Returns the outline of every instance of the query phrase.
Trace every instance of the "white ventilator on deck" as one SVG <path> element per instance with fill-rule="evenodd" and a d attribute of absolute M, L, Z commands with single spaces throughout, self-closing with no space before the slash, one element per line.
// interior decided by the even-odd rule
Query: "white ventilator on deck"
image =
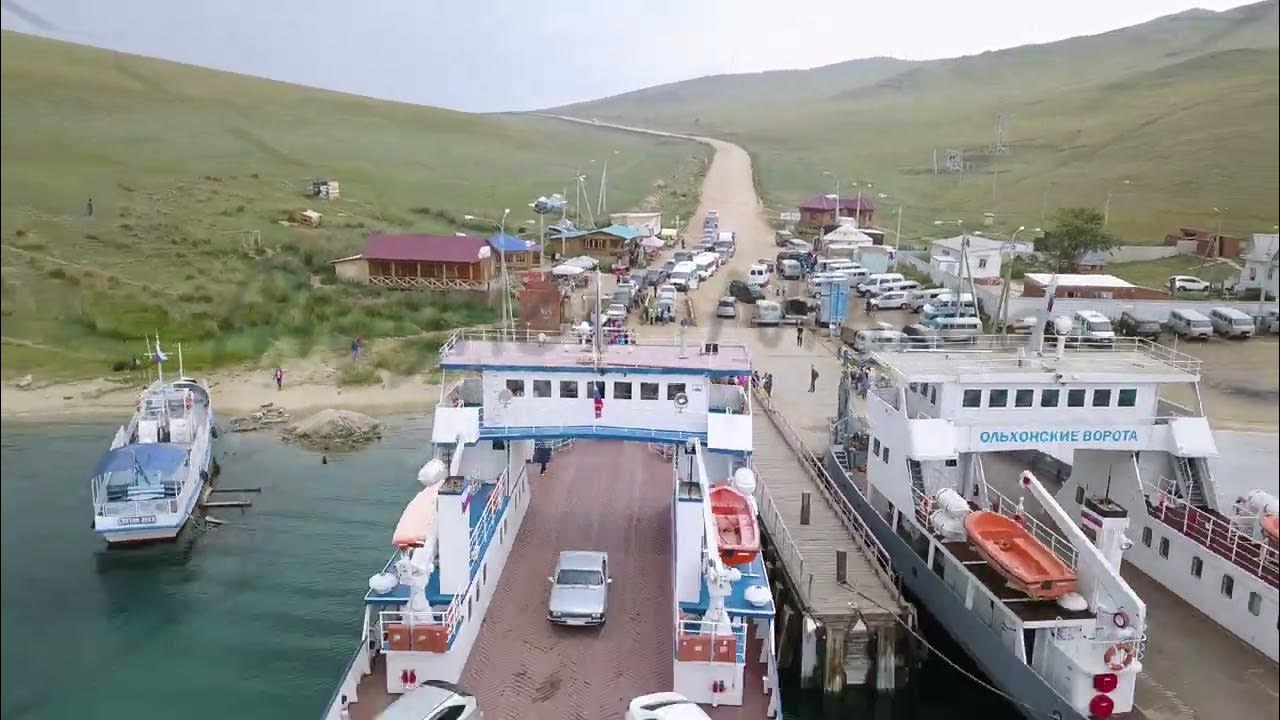
<path fill-rule="evenodd" d="M 753 472 L 750 467 L 743 466 L 733 472 L 732 486 L 744 495 L 748 500 L 753 516 L 758 516 L 758 506 L 755 497 L 755 491 L 757 487 L 757 481 Z"/>
<path fill-rule="evenodd" d="M 1262 490 L 1253 490 L 1245 495 L 1243 505 L 1248 508 L 1251 512 L 1259 516 L 1280 513 L 1280 500 L 1274 495 Z"/>
<path fill-rule="evenodd" d="M 964 519 L 970 512 L 970 506 L 959 493 L 950 488 L 943 488 L 934 495 L 935 509 L 929 517 L 929 521 L 933 528 L 942 535 L 945 541 L 961 541 L 966 539 L 967 535 L 964 525 Z"/>

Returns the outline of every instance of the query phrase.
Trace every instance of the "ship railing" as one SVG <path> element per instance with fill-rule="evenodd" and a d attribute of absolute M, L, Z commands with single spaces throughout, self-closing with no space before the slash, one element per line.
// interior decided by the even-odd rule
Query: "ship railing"
<path fill-rule="evenodd" d="M 99 502 L 97 516 L 109 518 L 132 517 L 150 515 L 175 513 L 179 510 L 176 496 L 160 499 L 112 501 Z"/>
<path fill-rule="evenodd" d="M 1018 349 L 1028 347 L 1028 336 L 986 334 L 974 337 L 972 341 L 939 343 L 936 347 L 914 345 L 885 346 L 876 350 L 874 356 L 886 359 L 882 364 L 892 365 L 892 356 L 903 353 L 942 352 L 966 366 L 989 368 L 1020 367 L 1037 361 L 1037 353 L 1029 352 L 1022 358 L 1018 358 Z M 1202 360 L 1143 338 L 1116 337 L 1111 344 L 1085 344 L 1064 349 L 1069 353 L 1085 353 L 1100 355 L 1111 353 L 1137 353 L 1177 370 L 1198 374 L 1202 365 Z M 1055 340 L 1046 336 L 1040 359 L 1050 359 L 1056 352 Z"/>
<path fill-rule="evenodd" d="M 1280 552 L 1275 548 L 1241 531 L 1235 524 L 1188 504 L 1176 491 L 1177 482 L 1162 476 L 1158 484 L 1142 482 L 1150 514 L 1163 523 L 1196 542 L 1218 556 L 1224 558 L 1273 587 L 1280 587 Z"/>
<path fill-rule="evenodd" d="M 441 611 L 424 611 L 386 610 L 378 612 L 378 640 L 381 651 L 386 652 L 393 650 L 411 648 L 393 648 L 389 639 L 391 627 L 395 626 L 410 629 L 416 626 L 429 626 L 446 628 L 450 643 L 457 624 L 457 615 L 453 611 L 453 602 L 448 609 Z M 466 597 L 466 593 L 455 597 L 455 603 L 457 597 Z"/>
<path fill-rule="evenodd" d="M 1016 502 L 1004 495 L 988 484 L 983 476 L 980 480 L 989 509 L 1013 520 L 1019 524 L 1035 538 L 1047 547 L 1073 571 L 1077 568 L 1078 556 L 1077 551 L 1071 543 L 1047 525 L 1034 517 Z"/>
<path fill-rule="evenodd" d="M 454 331 L 440 348 L 441 356 L 445 356 L 456 347 L 459 342 L 473 341 L 515 343 L 539 343 L 547 345 L 575 345 L 584 344 L 584 336 L 575 331 L 543 331 L 515 328 L 481 328 L 462 328 Z M 635 337 L 634 345 L 649 346 L 675 347 L 680 344 L 679 333 L 669 338 L 656 337 Z M 746 350 L 745 343 L 732 340 L 718 340 L 716 344 L 726 347 L 736 347 Z M 686 342 L 693 354 L 701 344 L 696 338 L 686 336 Z M 602 332 L 608 334 L 622 331 L 602 327 Z"/>
<path fill-rule="evenodd" d="M 767 629 L 765 642 L 767 651 L 767 673 L 765 679 L 767 684 L 766 691 L 770 695 L 769 707 L 765 717 L 774 718 L 783 718 L 779 671 L 777 665 L 777 644 L 771 624 Z"/>
<path fill-rule="evenodd" d="M 553 454 L 562 452 L 572 448 L 576 439 L 572 438 L 556 438 L 550 440 L 546 443 Z"/>
<path fill-rule="evenodd" d="M 648 442 L 647 449 L 665 459 L 671 459 L 675 457 L 676 451 L 676 446 L 670 443 Z"/>
<path fill-rule="evenodd" d="M 755 394 L 756 400 L 792 450 L 797 454 L 827 502 L 841 520 L 852 537 L 860 546 L 864 555 L 870 559 L 872 566 L 888 586 L 898 587 L 889 554 L 855 510 L 827 470 L 824 463 L 808 448 L 794 428 L 781 413 L 774 408 L 769 397 L 756 388 Z M 757 470 L 757 488 L 761 488 L 766 484 Z M 798 583 L 803 578 L 794 578 Z"/>
<path fill-rule="evenodd" d="M 1143 634 L 1137 637 L 1127 638 L 1110 637 L 1112 638 L 1096 637 L 1084 638 L 1087 642 L 1101 647 L 1102 652 L 1113 646 L 1117 646 L 1127 651 L 1135 662 L 1143 659 L 1147 642 L 1147 636 Z"/>
<path fill-rule="evenodd" d="M 758 513 L 773 543 L 773 549 L 783 558 L 784 566 L 797 574 L 793 579 L 799 588 L 805 575 L 805 561 L 787 525 L 763 482 L 757 481 L 754 496 L 757 502 Z M 761 475 L 752 462 L 752 469 L 758 479 Z"/>
<path fill-rule="evenodd" d="M 745 665 L 747 645 L 747 625 L 742 620 L 734 620 L 729 623 L 727 631 L 724 623 L 712 621 L 683 619 L 677 621 L 677 639 L 675 654 L 677 660 Z"/>
<path fill-rule="evenodd" d="M 498 515 L 507 497 L 510 474 L 508 469 L 504 469 L 498 478 L 492 491 L 487 499 L 486 504 L 472 531 L 469 546 L 470 556 L 470 563 L 476 563 L 483 544 L 488 538 L 490 532 L 497 522 Z M 524 472 L 523 464 L 520 473 Z"/>

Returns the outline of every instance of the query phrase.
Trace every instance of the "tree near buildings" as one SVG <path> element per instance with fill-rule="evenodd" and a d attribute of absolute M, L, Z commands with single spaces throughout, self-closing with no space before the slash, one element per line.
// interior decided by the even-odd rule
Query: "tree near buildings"
<path fill-rule="evenodd" d="M 1055 272 L 1068 273 L 1073 271 L 1078 260 L 1087 253 L 1108 251 L 1118 244 L 1118 239 L 1104 228 L 1104 218 L 1102 213 L 1092 208 L 1064 208 L 1055 213 L 1053 224 L 1036 244 L 1036 250 L 1052 264 Z"/>

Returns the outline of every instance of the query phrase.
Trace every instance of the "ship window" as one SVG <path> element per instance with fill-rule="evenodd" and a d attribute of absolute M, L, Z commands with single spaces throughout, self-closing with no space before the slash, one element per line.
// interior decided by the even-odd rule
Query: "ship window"
<path fill-rule="evenodd" d="M 988 402 L 988 407 L 999 408 L 1007 407 L 1008 397 L 1008 389 L 993 389 L 989 391 Z"/>
<path fill-rule="evenodd" d="M 1031 389 L 1019 389 L 1015 391 L 1015 407 L 1022 408 L 1033 407 L 1035 390 Z"/>
<path fill-rule="evenodd" d="M 1085 488 L 1081 485 L 1082 486 L 1077 486 L 1075 496 L 1075 502 L 1078 504 L 1083 504 L 1085 495 Z"/>
<path fill-rule="evenodd" d="M 944 464 L 946 467 L 953 468 L 958 466 L 958 460 L 955 458 L 950 458 L 945 460 Z"/>
<path fill-rule="evenodd" d="M 982 391 L 979 389 L 965 389 L 963 396 L 963 407 L 970 408 L 981 407 L 981 401 Z"/>
<path fill-rule="evenodd" d="M 1169 554 L 1170 544 L 1168 538 L 1162 537 L 1159 544 L 1159 553 L 1162 558 L 1168 558 Z"/>
<path fill-rule="evenodd" d="M 547 380 L 534 380 L 532 383 L 533 397 L 538 398 L 548 398 L 552 397 L 551 390 L 551 381 Z"/>
<path fill-rule="evenodd" d="M 909 383 L 909 390 L 914 393 L 920 393 L 921 391 L 919 383 Z"/>
<path fill-rule="evenodd" d="M 632 383 L 628 382 L 615 382 L 613 385 L 613 399 L 618 400 L 628 400 L 632 399 Z"/>
<path fill-rule="evenodd" d="M 1194 577 L 1199 578 L 1202 576 L 1203 568 L 1203 562 L 1201 558 L 1197 556 L 1193 556 L 1191 563 L 1191 573 Z"/>
<path fill-rule="evenodd" d="M 524 395 L 524 380 L 520 379 L 508 379 L 505 383 L 506 389 L 510 391 L 513 396 L 520 397 Z"/>
<path fill-rule="evenodd" d="M 1111 403 L 1111 389 L 1096 389 L 1093 391 L 1092 406 L 1095 407 L 1109 407 Z"/>
<path fill-rule="evenodd" d="M 1068 407 L 1083 407 L 1084 405 L 1086 391 L 1083 389 L 1072 389 L 1068 391 Z"/>
<path fill-rule="evenodd" d="M 883 448 L 883 462 L 889 463 L 890 459 L 890 450 L 886 444 Z"/>
<path fill-rule="evenodd" d="M 1142 531 L 1142 542 L 1145 546 L 1150 547 L 1152 542 L 1152 530 L 1148 527 L 1144 527 Z"/>
<path fill-rule="evenodd" d="M 560 381 L 559 386 L 559 394 L 560 398 L 579 398 L 579 385 L 578 381 Z"/>
<path fill-rule="evenodd" d="M 660 387 L 659 383 L 643 382 L 640 385 L 640 394 L 642 400 L 658 400 L 660 395 Z"/>
<path fill-rule="evenodd" d="M 1261 609 L 1261 596 L 1256 592 L 1250 592 L 1248 600 L 1248 608 L 1250 613 L 1255 616 L 1260 615 Z"/>
<path fill-rule="evenodd" d="M 487 562 L 482 567 L 482 583 L 487 583 Z"/>
<path fill-rule="evenodd" d="M 1117 405 L 1120 407 L 1136 407 L 1137 389 L 1129 388 L 1118 390 L 1118 400 Z"/>
<path fill-rule="evenodd" d="M 937 386 L 935 385 L 930 387 L 930 402 L 935 405 L 937 404 Z"/>
<path fill-rule="evenodd" d="M 1060 389 L 1044 389 L 1041 393 L 1040 407 L 1058 407 L 1060 400 Z"/>
<path fill-rule="evenodd" d="M 873 442 L 872 447 L 873 449 L 872 454 L 876 456 L 880 455 L 881 444 L 878 438 L 873 438 Z"/>
<path fill-rule="evenodd" d="M 1220 590 L 1223 595 L 1228 598 L 1232 597 L 1234 586 L 1234 580 L 1230 575 L 1224 574 L 1220 586 Z"/>
<path fill-rule="evenodd" d="M 667 383 L 667 400 L 674 400 L 679 395 L 686 393 L 686 385 L 683 383 Z"/>
<path fill-rule="evenodd" d="M 598 398 L 602 400 L 605 398 L 606 384 L 604 381 L 588 381 L 587 384 L 588 396 L 593 399 Z"/>

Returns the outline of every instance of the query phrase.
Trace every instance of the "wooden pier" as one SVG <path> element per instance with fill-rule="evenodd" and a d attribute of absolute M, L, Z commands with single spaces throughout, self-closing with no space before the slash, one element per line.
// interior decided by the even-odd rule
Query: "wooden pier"
<path fill-rule="evenodd" d="M 815 667 L 801 666 L 802 679 L 820 679 L 827 692 L 838 692 L 846 685 L 873 685 L 880 691 L 895 689 L 900 640 L 905 626 L 913 623 L 913 609 L 901 599 L 887 554 L 835 486 L 819 458 L 813 454 L 780 411 L 774 408 L 767 397 L 756 393 L 756 420 L 753 424 L 753 462 L 757 478 L 756 496 L 762 521 L 778 567 L 783 569 L 794 611 L 783 613 L 783 647 L 799 632 L 803 637 L 802 657 L 817 658 Z M 815 632 L 797 631 L 787 625 L 805 623 L 797 612 L 817 623 Z"/>

